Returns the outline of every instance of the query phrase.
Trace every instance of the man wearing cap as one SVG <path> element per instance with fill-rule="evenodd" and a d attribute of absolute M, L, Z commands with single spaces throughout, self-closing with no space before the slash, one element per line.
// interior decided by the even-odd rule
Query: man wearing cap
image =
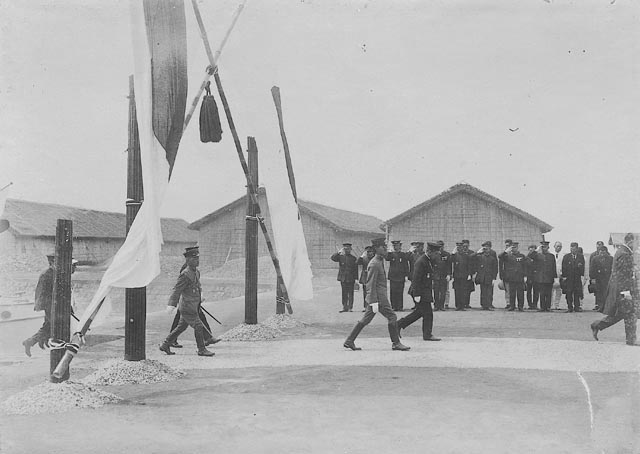
<path fill-rule="evenodd" d="M 361 256 L 357 259 L 357 265 L 362 267 L 359 277 L 359 282 L 362 286 L 363 302 L 363 313 L 367 306 L 366 298 L 367 294 L 366 284 L 367 276 L 367 266 L 371 259 L 375 256 L 375 252 L 373 246 L 366 246 L 365 250 Z"/>
<path fill-rule="evenodd" d="M 476 270 L 475 283 L 480 285 L 480 299 L 482 310 L 493 310 L 493 292 L 494 288 L 493 284 L 498 272 L 498 260 L 496 254 L 491 248 L 492 245 L 491 241 L 485 241 L 482 245 L 482 249 L 476 254 Z"/>
<path fill-rule="evenodd" d="M 354 292 L 354 286 L 358 276 L 358 271 L 357 258 L 351 254 L 352 248 L 352 243 L 343 243 L 343 247 L 329 258 L 333 261 L 339 263 L 339 270 L 337 280 L 340 281 L 342 290 L 342 304 L 343 308 L 338 312 L 349 312 L 353 310 Z"/>
<path fill-rule="evenodd" d="M 197 346 L 197 352 L 198 356 L 214 356 L 214 353 L 208 350 L 205 345 L 205 329 L 203 324 L 199 317 L 198 312 L 201 303 L 202 287 L 201 289 L 199 266 L 199 247 L 190 247 L 185 250 L 184 254 L 187 266 L 180 274 L 168 302 L 167 311 L 171 313 L 178 305 L 181 315 L 180 320 L 177 327 L 171 332 L 160 346 L 159 349 L 169 355 L 176 354 L 169 348 L 173 344 L 181 333 L 185 331 L 189 326 L 193 327 Z"/>
<path fill-rule="evenodd" d="M 55 271 L 54 263 L 55 259 L 55 254 L 48 254 L 47 257 L 49 267 L 39 276 L 35 291 L 35 298 L 34 311 L 44 311 L 44 321 L 42 327 L 32 336 L 22 342 L 26 356 L 31 356 L 31 348 L 37 343 L 41 349 L 49 346 L 49 339 L 51 335 L 51 321 Z M 75 272 L 78 261 L 72 258 L 71 274 Z M 70 315 L 74 313 L 73 307 L 70 308 Z"/>
<path fill-rule="evenodd" d="M 416 306 L 411 313 L 397 322 L 399 335 L 401 330 L 407 327 L 422 317 L 422 328 L 423 340 L 428 341 L 439 341 L 440 339 L 432 335 L 433 321 L 433 313 L 431 305 L 433 301 L 432 290 L 432 278 L 433 268 L 428 255 L 423 254 L 415 261 L 414 272 L 412 279 L 412 283 L 409 292 Z M 428 251 L 433 251 L 439 249 L 439 245 L 436 243 L 428 242 Z"/>
<path fill-rule="evenodd" d="M 541 241 L 537 249 L 528 255 L 531 262 L 534 289 L 538 292 L 540 304 L 539 312 L 550 312 L 551 308 L 552 287 L 557 275 L 556 263 L 554 254 L 549 252 L 549 241 Z"/>
<path fill-rule="evenodd" d="M 369 324 L 378 311 L 387 319 L 388 325 L 388 330 L 392 343 L 392 350 L 405 351 L 411 348 L 402 344 L 399 337 L 397 323 L 397 318 L 391 306 L 387 297 L 387 279 L 384 267 L 384 263 L 387 250 L 385 238 L 378 238 L 371 241 L 375 251 L 375 255 L 368 264 L 366 286 L 368 290 L 367 295 L 367 306 L 364 316 L 355 326 L 343 344 L 344 347 L 355 351 L 362 349 L 355 346 L 355 340 L 364 327 Z"/>
<path fill-rule="evenodd" d="M 500 277 L 504 283 L 509 295 L 509 302 L 508 311 L 515 311 L 515 304 L 517 298 L 518 306 L 518 311 L 524 311 L 524 289 L 526 277 L 526 257 L 518 251 L 519 246 L 519 242 L 512 242 L 508 252 L 505 252 L 499 271 Z"/>
<path fill-rule="evenodd" d="M 526 270 L 526 284 L 525 288 L 526 294 L 526 298 L 529 310 L 537 310 L 538 306 L 539 296 L 538 287 L 535 283 L 535 275 L 536 271 L 533 260 L 532 255 L 539 247 L 535 245 L 530 245 L 528 248 Z"/>
<path fill-rule="evenodd" d="M 408 254 L 402 251 L 402 243 L 398 240 L 392 241 L 393 251 L 387 253 L 385 259 L 390 262 L 389 267 L 388 279 L 390 282 L 390 299 L 393 310 L 398 311 L 403 311 L 403 298 L 405 282 L 406 278 L 409 274 L 409 261 Z"/>
<path fill-rule="evenodd" d="M 469 305 L 471 289 L 474 285 L 472 278 L 474 271 L 474 258 L 469 254 L 467 245 L 463 242 L 456 242 L 457 249 L 451 256 L 453 275 L 453 288 L 455 292 L 455 299 L 456 311 L 465 311 Z"/>
<path fill-rule="evenodd" d="M 612 270 L 613 258 L 608 252 L 607 248 L 603 243 L 599 248 L 590 258 L 590 269 L 589 267 L 590 282 L 595 288 L 595 310 L 601 312 L 604 310 L 608 285 Z"/>
<path fill-rule="evenodd" d="M 563 292 L 565 293 L 568 308 L 566 312 L 582 312 L 580 305 L 581 298 L 583 297 L 583 283 L 585 268 L 585 263 L 584 256 L 578 252 L 579 246 L 577 242 L 570 243 L 570 252 L 563 257 L 562 264 L 561 281 Z"/>
<path fill-rule="evenodd" d="M 445 244 L 443 240 L 438 240 L 437 243 L 439 247 L 439 250 L 434 252 L 430 257 L 434 270 L 433 284 L 434 298 L 434 311 L 443 311 L 449 307 L 449 301 L 450 297 L 449 284 L 452 274 L 452 270 L 451 253 L 450 253 L 444 249 Z M 438 258 L 434 257 L 437 253 Z"/>
<path fill-rule="evenodd" d="M 562 264 L 565 253 L 561 252 L 563 245 L 559 240 L 554 243 L 554 251 L 552 252 L 554 255 L 556 263 L 557 278 L 554 283 L 553 287 L 553 291 L 552 302 L 553 310 L 559 310 L 560 302 L 562 298 L 563 290 L 560 282 L 562 273 Z"/>
<path fill-rule="evenodd" d="M 510 239 L 506 239 L 504 242 L 504 251 L 498 255 L 499 271 L 504 266 L 503 262 L 505 257 L 511 250 L 511 246 L 513 241 Z M 505 300 L 505 309 L 509 309 L 510 303 L 509 290 L 502 280 L 499 284 L 499 288 L 501 288 L 504 290 Z"/>
<path fill-rule="evenodd" d="M 633 253 L 635 236 L 631 233 L 627 233 L 624 238 L 624 244 L 617 249 L 613 259 L 612 273 L 608 288 L 604 311 L 605 316 L 602 320 L 593 322 L 591 326 L 593 337 L 598 341 L 598 332 L 607 328 L 624 319 L 626 343 L 631 346 L 640 346 L 636 341 L 636 329 L 638 313 L 640 309 L 637 284 L 634 272 L 634 264 Z"/>

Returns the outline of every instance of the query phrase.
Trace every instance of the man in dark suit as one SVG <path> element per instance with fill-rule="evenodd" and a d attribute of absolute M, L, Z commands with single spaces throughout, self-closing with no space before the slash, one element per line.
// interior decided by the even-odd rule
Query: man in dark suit
<path fill-rule="evenodd" d="M 485 241 L 482 245 L 482 249 L 477 253 L 475 269 L 476 269 L 475 283 L 480 285 L 480 299 L 482 310 L 493 310 L 493 285 L 498 272 L 498 262 L 496 254 L 491 248 L 492 244 L 491 241 Z"/>
<path fill-rule="evenodd" d="M 594 310 L 601 312 L 604 310 L 608 285 L 612 270 L 613 258 L 608 252 L 607 248 L 603 243 L 599 248 L 591 257 L 590 260 L 589 276 L 591 285 L 595 286 L 595 306 Z"/>
<path fill-rule="evenodd" d="M 443 311 L 449 308 L 449 299 L 450 297 L 449 282 L 452 276 L 452 272 L 451 253 L 450 253 L 444 249 L 445 244 L 443 240 L 438 240 L 440 260 L 437 264 L 432 258 L 432 264 L 434 267 L 434 277 L 433 281 L 434 291 L 434 302 L 435 310 L 439 310 Z"/>
<path fill-rule="evenodd" d="M 625 244 L 621 245 L 616 252 L 613 261 L 612 273 L 607 292 L 604 312 L 606 316 L 602 320 L 593 322 L 591 326 L 593 337 L 598 341 L 598 332 L 607 328 L 624 319 L 626 341 L 627 345 L 640 346 L 636 342 L 636 329 L 639 307 L 637 283 L 634 274 L 633 251 L 635 239 L 633 233 L 626 233 L 624 240 Z"/>
<path fill-rule="evenodd" d="M 527 270 L 526 277 L 527 275 L 526 286 L 526 297 L 529 310 L 537 310 L 539 297 L 538 287 L 535 283 L 535 276 L 536 270 L 534 266 L 532 258 L 532 254 L 536 252 L 537 246 L 535 245 L 530 245 L 528 249 L 527 260 L 527 264 L 526 268 Z"/>
<path fill-rule="evenodd" d="M 357 260 L 357 266 L 362 266 L 360 274 L 359 281 L 362 287 L 363 301 L 364 306 L 363 313 L 366 309 L 367 305 L 366 299 L 367 293 L 366 283 L 367 279 L 367 267 L 370 260 L 375 256 L 375 252 L 373 246 L 366 246 L 365 250 L 361 256 Z"/>
<path fill-rule="evenodd" d="M 551 312 L 551 304 L 553 284 L 557 276 L 557 269 L 554 254 L 549 252 L 549 241 L 541 241 L 537 249 L 528 255 L 532 262 L 531 265 L 533 269 L 533 288 L 538 290 L 540 305 L 539 312 Z"/>
<path fill-rule="evenodd" d="M 526 274 L 526 257 L 518 251 L 519 246 L 519 242 L 512 242 L 510 247 L 504 255 L 499 272 L 500 276 L 509 295 L 509 302 L 508 311 L 515 311 L 515 304 L 517 298 L 518 308 L 521 313 L 524 309 L 524 289 Z"/>
<path fill-rule="evenodd" d="M 333 261 L 339 263 L 339 270 L 337 280 L 340 281 L 342 290 L 342 304 L 343 308 L 338 312 L 347 312 L 352 311 L 354 298 L 354 285 L 358 275 L 357 258 L 351 254 L 352 248 L 352 243 L 343 243 L 343 247 L 329 258 Z"/>
<path fill-rule="evenodd" d="M 570 245 L 570 252 L 564 256 L 562 263 L 561 284 L 565 294 L 568 308 L 566 312 L 582 312 L 580 305 L 581 298 L 583 297 L 583 292 L 585 265 L 584 256 L 578 252 L 579 244 L 573 241 Z"/>
<path fill-rule="evenodd" d="M 452 254 L 451 259 L 454 280 L 453 285 L 455 293 L 455 299 L 456 311 L 465 311 L 469 304 L 471 289 L 473 285 L 472 276 L 474 272 L 474 259 L 472 255 L 468 254 L 468 250 L 463 242 L 458 242 L 456 252 Z"/>
<path fill-rule="evenodd" d="M 387 253 L 386 260 L 391 263 L 389 265 L 388 278 L 390 286 L 390 302 L 393 310 L 398 311 L 403 311 L 403 296 L 406 277 L 409 275 L 409 263 L 408 254 L 402 251 L 402 243 L 398 240 L 392 241 L 393 251 Z"/>
<path fill-rule="evenodd" d="M 433 313 L 431 305 L 433 301 L 432 290 L 432 278 L 433 268 L 428 255 L 423 254 L 415 261 L 410 294 L 416 306 L 411 313 L 397 322 L 398 332 L 407 327 L 422 317 L 422 328 L 423 340 L 428 341 L 439 341 L 440 339 L 432 335 L 433 321 Z M 428 250 L 436 250 L 439 248 L 438 244 L 429 242 L 428 245 Z"/>

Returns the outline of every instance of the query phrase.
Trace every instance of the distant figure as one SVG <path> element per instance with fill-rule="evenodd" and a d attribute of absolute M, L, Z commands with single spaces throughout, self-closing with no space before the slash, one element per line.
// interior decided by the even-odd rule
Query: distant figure
<path fill-rule="evenodd" d="M 348 243 L 343 243 L 343 247 L 329 258 L 333 261 L 339 263 L 339 270 L 337 280 L 341 282 L 342 296 L 342 310 L 339 311 L 340 313 L 353 311 L 354 291 L 355 282 L 358 277 L 358 273 L 357 258 L 351 254 L 352 248 L 352 243 Z"/>
<path fill-rule="evenodd" d="M 500 276 L 509 295 L 509 302 L 508 311 L 515 311 L 516 298 L 518 311 L 522 312 L 524 309 L 524 289 L 526 274 L 526 269 L 527 265 L 526 258 L 523 254 L 519 252 L 519 242 L 512 242 L 510 248 L 502 254 L 501 266 L 499 272 Z"/>
<path fill-rule="evenodd" d="M 530 245 L 528 249 L 527 257 L 526 290 L 526 297 L 529 310 L 537 310 L 539 297 L 538 287 L 535 283 L 535 276 L 536 270 L 533 264 L 532 255 L 536 250 L 539 247 L 535 245 Z"/>
<path fill-rule="evenodd" d="M 359 282 L 362 286 L 363 302 L 363 313 L 365 310 L 367 305 L 366 301 L 367 291 L 366 287 L 367 273 L 367 266 L 371 259 L 375 256 L 375 252 L 372 246 L 366 246 L 363 254 L 359 257 L 357 261 L 357 265 L 362 267 L 359 278 Z"/>
<path fill-rule="evenodd" d="M 465 311 L 469 304 L 471 289 L 473 285 L 472 278 L 474 271 L 473 257 L 468 254 L 468 250 L 463 242 L 456 242 L 456 251 L 452 254 L 451 259 L 453 274 L 453 286 L 455 293 L 455 299 L 456 311 Z"/>
<path fill-rule="evenodd" d="M 387 319 L 389 335 L 392 342 L 392 350 L 405 351 L 411 348 L 402 344 L 399 337 L 397 323 L 397 317 L 390 304 L 387 295 L 387 279 L 384 267 L 384 263 L 387 250 L 385 238 L 372 239 L 372 245 L 375 250 L 375 256 L 369 263 L 367 271 L 367 307 L 364 315 L 362 319 L 358 321 L 345 341 L 343 347 L 356 351 L 362 349 L 355 345 L 355 340 L 364 327 L 369 324 L 378 311 Z"/>
<path fill-rule="evenodd" d="M 477 252 L 475 268 L 476 270 L 475 283 L 480 286 L 480 302 L 482 310 L 493 310 L 493 300 L 494 282 L 498 273 L 498 260 L 496 254 L 491 248 L 492 244 L 491 241 L 485 241 L 482 245 L 482 249 Z"/>
<path fill-rule="evenodd" d="M 449 284 L 452 274 L 451 253 L 450 253 L 444 249 L 445 244 L 443 240 L 438 240 L 440 259 L 441 260 L 440 265 L 436 265 L 432 260 L 435 269 L 434 272 L 438 277 L 434 277 L 434 290 L 435 310 L 439 310 L 443 311 L 449 308 L 450 292 Z"/>
<path fill-rule="evenodd" d="M 393 251 L 386 253 L 386 260 L 390 262 L 389 266 L 388 279 L 390 282 L 390 303 L 394 311 L 403 311 L 403 297 L 406 278 L 409 274 L 409 261 L 408 254 L 402 251 L 402 243 L 398 240 L 392 241 Z"/>
<path fill-rule="evenodd" d="M 555 260 L 555 255 L 549 252 L 549 241 L 541 241 L 539 247 L 532 253 L 529 256 L 533 263 L 533 272 L 534 288 L 538 289 L 540 305 L 539 312 L 550 312 L 551 308 L 551 301 L 553 284 L 557 276 L 557 270 Z"/>
<path fill-rule="evenodd" d="M 561 252 L 563 245 L 559 240 L 554 243 L 554 250 L 553 252 L 556 263 L 556 270 L 557 278 L 554 283 L 553 288 L 552 305 L 554 310 L 559 310 L 560 303 L 562 296 L 563 292 L 560 280 L 562 273 L 562 262 L 565 254 Z"/>
<path fill-rule="evenodd" d="M 639 306 L 637 284 L 634 274 L 634 265 L 633 252 L 635 239 L 633 233 L 626 233 L 624 240 L 625 244 L 621 245 L 615 253 L 611 277 L 608 287 L 604 311 L 605 316 L 602 320 L 593 322 L 591 326 L 593 337 L 598 341 L 598 332 L 607 328 L 624 319 L 626 341 L 627 345 L 636 346 L 640 345 L 636 343 L 636 329 Z"/>
<path fill-rule="evenodd" d="M 602 245 L 590 259 L 590 267 L 589 271 L 590 277 L 590 283 L 595 286 L 594 292 L 595 296 L 595 310 L 600 312 L 604 311 L 608 285 L 611 276 L 613 263 L 613 258 L 609 253 L 606 246 Z"/>
<path fill-rule="evenodd" d="M 579 253 L 579 246 L 577 242 L 572 242 L 570 246 L 570 252 L 563 257 L 562 264 L 561 281 L 563 292 L 565 293 L 568 308 L 566 312 L 583 312 L 580 303 L 583 296 L 583 291 L 585 267 L 585 263 L 584 256 Z"/>
<path fill-rule="evenodd" d="M 503 266 L 502 260 L 505 256 L 505 254 L 509 252 L 512 244 L 512 240 L 507 238 L 504 242 L 504 251 L 498 255 L 499 265 L 500 270 Z M 510 303 L 509 290 L 501 279 L 501 284 L 503 288 L 505 297 L 505 309 L 509 309 Z"/>

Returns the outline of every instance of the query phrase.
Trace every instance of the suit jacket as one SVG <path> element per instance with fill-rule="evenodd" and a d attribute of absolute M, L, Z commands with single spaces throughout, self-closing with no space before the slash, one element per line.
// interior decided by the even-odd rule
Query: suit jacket
<path fill-rule="evenodd" d="M 501 254 L 500 271 L 499 269 L 500 277 L 504 282 L 517 283 L 523 283 L 526 275 L 527 259 L 522 253 L 518 252 L 506 253 Z"/>
<path fill-rule="evenodd" d="M 557 276 L 557 270 L 556 266 L 555 255 L 548 252 L 544 253 L 532 252 L 529 257 L 532 261 L 533 273 L 533 282 L 543 284 L 552 284 Z"/>
<path fill-rule="evenodd" d="M 409 264 L 408 253 L 402 251 L 398 252 L 393 251 L 386 254 L 386 260 L 390 262 L 388 276 L 389 281 L 404 282 L 406 278 L 409 274 Z"/>
<path fill-rule="evenodd" d="M 53 290 L 55 271 L 55 269 L 51 266 L 40 275 L 36 286 L 35 295 L 34 311 L 50 310 L 52 306 Z"/>
<path fill-rule="evenodd" d="M 428 253 L 433 269 L 433 280 L 444 280 L 448 276 L 452 276 L 452 269 L 451 254 L 446 251 L 430 251 Z"/>
<path fill-rule="evenodd" d="M 613 261 L 613 257 L 609 254 L 595 256 L 590 262 L 590 267 L 589 271 L 590 279 L 594 279 L 598 282 L 608 283 L 612 272 Z"/>
<path fill-rule="evenodd" d="M 562 272 L 561 276 L 563 280 L 563 290 L 566 292 L 570 292 L 582 290 L 583 285 L 581 279 L 585 272 L 585 260 L 583 255 L 579 254 L 574 255 L 569 253 L 564 256 L 562 263 Z"/>
<path fill-rule="evenodd" d="M 473 282 L 468 278 L 474 274 L 474 257 L 464 252 L 457 252 L 451 255 L 451 261 L 452 265 L 454 282 L 453 286 L 457 289 L 461 289 L 464 287 L 473 287 Z"/>
<path fill-rule="evenodd" d="M 637 302 L 637 289 L 634 275 L 633 262 L 633 252 L 625 245 L 621 245 L 614 254 L 612 272 L 609 282 L 604 312 L 605 315 L 615 316 L 620 311 L 625 312 L 629 312 L 631 305 L 624 301 L 620 293 L 624 291 L 630 291 L 633 297 Z"/>
<path fill-rule="evenodd" d="M 409 292 L 409 294 L 415 297 L 421 297 L 421 302 L 433 302 L 432 287 L 432 275 L 433 269 L 428 256 L 423 254 L 416 260 L 414 268 L 414 273 L 412 277 L 412 283 Z"/>
<path fill-rule="evenodd" d="M 481 252 L 475 256 L 476 262 L 475 268 L 477 273 L 475 280 L 476 284 L 491 284 L 494 279 L 495 281 L 498 271 L 498 259 L 493 251 Z"/>
<path fill-rule="evenodd" d="M 380 255 L 377 255 L 370 260 L 367 269 L 367 279 L 366 283 L 367 293 L 366 300 L 367 304 L 382 303 L 390 304 L 387 295 L 387 282 L 386 273 L 384 267 L 384 257 Z"/>
<path fill-rule="evenodd" d="M 343 282 L 354 282 L 358 276 L 358 272 L 357 259 L 354 255 L 350 254 L 340 254 L 338 251 L 331 256 L 331 260 L 335 262 L 339 263 L 339 270 L 337 280 Z"/>

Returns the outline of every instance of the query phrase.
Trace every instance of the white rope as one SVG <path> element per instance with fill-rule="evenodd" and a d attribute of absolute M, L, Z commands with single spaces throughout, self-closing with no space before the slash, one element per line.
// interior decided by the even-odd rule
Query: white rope
<path fill-rule="evenodd" d="M 576 371 L 577 375 L 586 391 L 587 396 L 587 400 L 589 408 L 590 416 L 590 426 L 592 434 L 593 434 L 594 426 L 594 414 L 592 405 L 590 389 L 586 381 L 582 375 L 580 371 Z"/>

